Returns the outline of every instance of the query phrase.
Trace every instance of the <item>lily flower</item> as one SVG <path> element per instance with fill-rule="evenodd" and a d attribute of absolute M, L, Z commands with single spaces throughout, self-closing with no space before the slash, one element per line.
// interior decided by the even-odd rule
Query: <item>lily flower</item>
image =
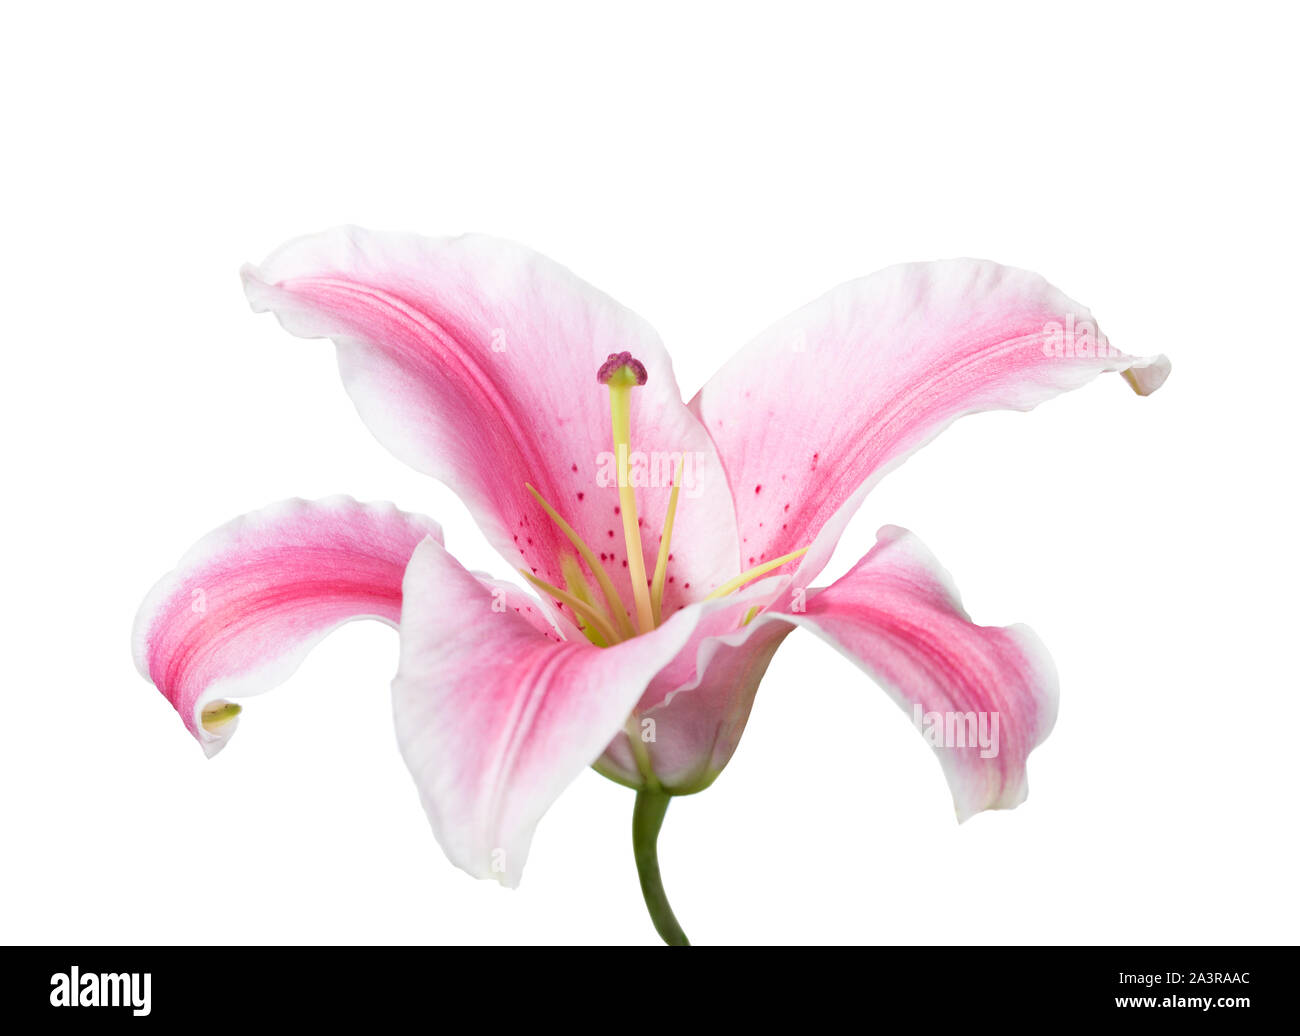
<path fill-rule="evenodd" d="M 203 538 L 147 596 L 133 629 L 134 658 L 210 756 L 234 734 L 242 700 L 284 682 L 314 644 L 343 622 L 371 617 L 399 628 L 400 658 L 392 690 L 398 741 L 438 841 L 453 863 L 475 876 L 517 885 L 535 827 L 551 803 L 587 766 L 636 791 L 632 833 L 643 893 L 657 929 L 670 944 L 687 941 L 664 895 L 654 847 L 670 798 L 708 788 L 736 751 L 761 679 L 784 637 L 802 626 L 858 665 L 911 715 L 996 719 L 997 746 L 929 736 L 951 788 L 958 819 L 1025 800 L 1027 755 L 1049 734 L 1057 711 L 1057 677 L 1046 650 L 1026 626 L 980 627 L 963 610 L 951 578 L 912 533 L 890 526 L 850 572 L 823 589 L 812 586 L 865 495 L 883 475 L 961 415 L 993 409 L 1027 410 L 1104 372 L 1121 372 L 1140 396 L 1156 390 L 1170 371 L 1164 357 L 1140 359 L 1114 351 L 1085 310 L 1035 274 L 978 260 L 905 264 L 844 284 L 783 320 L 742 349 L 686 404 L 661 341 L 645 322 L 556 263 L 518 245 L 480 236 L 434 239 L 343 228 L 294 240 L 242 275 L 249 302 L 298 337 L 333 339 L 342 380 L 366 426 L 398 457 L 457 491 L 493 545 L 539 594 L 465 570 L 448 551 L 433 520 L 349 498 L 285 502 L 239 518 Z"/>

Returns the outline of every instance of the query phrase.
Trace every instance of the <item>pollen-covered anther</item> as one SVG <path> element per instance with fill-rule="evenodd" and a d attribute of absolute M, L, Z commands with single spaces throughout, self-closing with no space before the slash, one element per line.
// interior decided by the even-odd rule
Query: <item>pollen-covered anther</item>
<path fill-rule="evenodd" d="M 597 381 L 602 384 L 613 386 L 641 386 L 647 382 L 647 371 L 643 364 L 627 351 L 619 353 L 611 353 L 597 372 Z"/>

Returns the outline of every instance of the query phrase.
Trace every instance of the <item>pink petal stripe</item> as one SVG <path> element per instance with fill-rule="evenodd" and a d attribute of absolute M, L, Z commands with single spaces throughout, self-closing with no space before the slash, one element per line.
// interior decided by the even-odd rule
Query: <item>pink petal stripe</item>
<path fill-rule="evenodd" d="M 602 650 L 582 642 L 564 642 L 510 608 L 494 607 L 491 589 L 465 570 L 434 539 L 428 539 L 414 553 L 405 576 L 399 671 L 393 683 L 394 709 L 399 744 L 439 843 L 454 863 L 476 877 L 494 878 L 512 887 L 518 883 L 535 826 L 552 801 L 594 760 L 621 728 L 655 674 L 681 650 L 706 606 L 690 607 L 653 632 Z"/>
<path fill-rule="evenodd" d="M 874 678 L 916 722 L 919 705 L 922 734 L 934 745 L 953 794 L 959 821 L 985 809 L 1015 807 L 1027 794 L 1026 760 L 1030 752 L 1046 738 L 1056 718 L 1058 689 L 1055 668 L 1038 638 L 1026 626 L 982 627 L 970 622 L 949 576 L 914 535 L 894 526 L 879 531 L 877 545 L 856 567 L 829 588 L 809 594 L 805 613 L 766 614 L 755 621 L 792 622 L 814 630 Z"/>
<path fill-rule="evenodd" d="M 632 394 L 632 449 L 650 460 L 648 484 L 637 488 L 646 568 L 652 572 L 670 489 L 673 458 L 685 455 L 691 463 L 674 534 L 673 580 L 664 593 L 667 614 L 736 574 L 737 539 L 729 488 L 711 440 L 680 397 L 668 356 L 655 332 L 645 322 L 556 263 L 518 245 L 481 236 L 437 239 L 342 228 L 289 242 L 258 267 L 243 270 L 246 291 L 255 311 L 272 311 L 293 335 L 333 338 L 344 383 L 365 423 L 400 459 L 448 484 L 461 496 L 492 543 L 511 564 L 559 585 L 561 556 L 575 551 L 523 486 L 532 483 L 596 552 L 628 605 L 632 600 L 616 484 L 599 484 L 611 468 L 599 456 L 612 451 L 608 390 L 595 380 L 608 353 L 630 351 L 648 370 L 648 382 Z"/>
<path fill-rule="evenodd" d="M 740 527 L 742 565 L 746 567 L 813 543 L 796 573 L 796 586 L 808 586 L 829 559 L 841 532 L 872 484 L 959 416 L 989 409 L 1027 410 L 1106 371 L 1122 371 L 1140 395 L 1156 390 L 1170 371 L 1165 357 L 1139 359 L 1116 352 L 1100 334 L 1089 312 L 1035 274 L 974 259 L 900 265 L 843 285 L 776 324 L 742 350 L 717 373 L 691 403 L 717 445 L 733 488 Z"/>
<path fill-rule="evenodd" d="M 376 618 L 396 627 L 401 611 L 401 579 L 414 547 L 428 535 L 440 539 L 442 530 L 430 519 L 402 512 L 389 504 L 362 504 L 341 496 L 317 501 L 288 500 L 236 519 L 202 538 L 150 592 L 138 612 L 132 639 L 137 668 L 160 689 L 210 756 L 221 749 L 235 728 L 234 719 L 210 730 L 201 723 L 202 709 L 229 699 L 258 694 L 286 680 L 314 645 L 337 626 L 356 618 Z"/>

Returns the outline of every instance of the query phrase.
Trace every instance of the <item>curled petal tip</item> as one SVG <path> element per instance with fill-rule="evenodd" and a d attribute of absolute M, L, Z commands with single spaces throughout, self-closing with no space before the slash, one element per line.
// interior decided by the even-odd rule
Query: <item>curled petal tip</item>
<path fill-rule="evenodd" d="M 1171 372 L 1171 362 L 1161 354 L 1143 365 L 1134 365 L 1123 372 L 1124 378 L 1138 395 L 1147 396 L 1153 393 L 1164 384 Z"/>
<path fill-rule="evenodd" d="M 201 714 L 201 726 L 210 733 L 219 733 L 222 728 L 239 716 L 242 711 L 242 707 L 236 703 L 227 701 L 217 701 L 203 708 Z"/>
<path fill-rule="evenodd" d="M 134 622 L 132 647 L 137 667 L 175 708 L 184 724 L 210 757 L 227 743 L 239 724 L 240 708 L 233 700 L 265 692 L 289 678 L 315 644 L 337 627 L 354 619 L 374 618 L 396 627 L 401 615 L 401 579 L 414 547 L 428 536 L 442 537 L 433 520 L 400 512 L 392 504 L 363 504 L 343 496 L 315 501 L 287 500 L 242 516 L 203 537 L 147 595 Z"/>

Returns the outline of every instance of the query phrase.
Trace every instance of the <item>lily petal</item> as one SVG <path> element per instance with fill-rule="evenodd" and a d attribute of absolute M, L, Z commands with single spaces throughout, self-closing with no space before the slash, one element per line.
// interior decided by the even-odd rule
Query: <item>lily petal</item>
<path fill-rule="evenodd" d="M 459 565 L 434 538 L 417 547 L 404 577 L 400 667 L 393 683 L 394 709 L 399 744 L 438 840 L 451 860 L 471 875 L 517 886 L 536 824 L 550 804 L 622 728 L 652 678 L 683 648 L 705 606 L 689 607 L 652 632 L 601 650 L 584 641 L 563 642 L 513 610 L 496 603 L 490 589 Z"/>
<path fill-rule="evenodd" d="M 679 795 L 707 788 L 726 765 L 740 740 L 760 681 L 775 652 L 795 625 L 811 628 L 867 672 L 911 715 L 920 706 L 923 732 L 934 731 L 936 716 L 946 732 L 949 716 L 966 741 L 962 747 L 935 744 L 961 821 L 984 809 L 1014 807 L 1027 796 L 1026 757 L 1050 732 L 1058 706 L 1056 669 L 1037 637 L 1026 626 L 980 627 L 970 621 L 948 574 L 914 535 L 898 527 L 884 527 L 873 550 L 832 587 L 801 592 L 790 576 L 751 588 L 752 600 L 772 603 L 739 629 L 734 614 L 699 623 L 686 649 L 657 676 L 639 706 L 640 715 L 654 723 L 655 741 L 647 747 L 662 786 Z M 638 783 L 626 741 L 615 738 L 597 766 L 603 773 L 629 784 Z M 996 754 L 978 744 L 981 729 L 989 738 L 996 729 Z"/>
<path fill-rule="evenodd" d="M 1059 393 L 1079 387 L 1103 371 L 1122 371 L 1137 393 L 1147 395 L 1163 384 L 1171 366 L 1163 356 L 1139 360 L 1112 349 L 1087 311 L 1036 274 L 983 261 L 966 259 L 896 266 L 843 285 L 779 322 L 743 349 L 711 379 L 691 403 L 717 445 L 735 494 L 743 568 L 812 543 L 795 574 L 796 585 L 807 587 L 826 564 L 843 529 L 874 482 L 961 415 L 992 409 L 1027 410 Z"/>
<path fill-rule="evenodd" d="M 1026 760 L 1030 752 L 1048 736 L 1057 714 L 1058 683 L 1054 664 L 1036 635 L 1022 624 L 1003 628 L 976 626 L 963 609 L 953 581 L 917 537 L 902 528 L 887 526 L 879 531 L 877 544 L 849 573 L 825 590 L 809 593 L 803 613 L 766 613 L 755 621 L 792 622 L 815 631 L 875 679 L 914 719 L 919 709 L 922 730 L 934 746 L 953 794 L 959 821 L 982 810 L 1015 807 L 1027 796 Z"/>
<path fill-rule="evenodd" d="M 533 484 L 603 560 L 626 604 L 631 601 L 616 485 L 597 482 L 610 469 L 599 456 L 612 450 L 608 393 L 595 379 L 608 354 L 629 351 L 648 369 L 649 381 L 632 395 L 632 450 L 646 454 L 648 485 L 638 487 L 646 570 L 652 571 L 677 456 L 690 461 L 674 538 L 674 582 L 665 590 L 665 615 L 734 575 L 737 543 L 730 492 L 710 438 L 680 397 L 667 352 L 650 325 L 561 266 L 521 246 L 483 236 L 433 239 L 345 227 L 289 242 L 259 266 L 243 269 L 244 287 L 255 311 L 273 311 L 287 330 L 302 337 L 333 338 L 343 381 L 366 425 L 399 458 L 446 483 L 461 496 L 492 543 L 510 562 L 555 585 L 562 583 L 561 559 L 572 547 L 523 486 Z"/>
<path fill-rule="evenodd" d="M 153 587 L 140 608 L 133 631 L 133 652 L 138 670 L 163 693 L 210 757 L 223 747 L 235 729 L 238 711 L 229 700 L 262 693 L 287 680 L 316 643 L 338 626 L 357 618 L 374 618 L 396 627 L 401 612 L 401 578 L 413 549 L 425 537 L 441 538 L 441 528 L 430 519 L 400 511 L 390 504 L 366 504 L 341 496 L 316 501 L 288 500 L 240 517 L 205 536 Z"/>
<path fill-rule="evenodd" d="M 775 652 L 794 626 L 773 617 L 761 623 L 745 623 L 745 618 L 756 607 L 781 596 L 791 577 L 775 577 L 754 585 L 722 601 L 709 602 L 698 619 L 688 642 L 672 661 L 659 672 L 636 707 L 643 726 L 642 739 L 658 783 L 673 794 L 691 794 L 707 788 L 730 760 L 745 728 L 758 686 Z M 636 788 L 644 785 L 626 737 L 613 738 L 596 768 L 607 777 Z"/>

